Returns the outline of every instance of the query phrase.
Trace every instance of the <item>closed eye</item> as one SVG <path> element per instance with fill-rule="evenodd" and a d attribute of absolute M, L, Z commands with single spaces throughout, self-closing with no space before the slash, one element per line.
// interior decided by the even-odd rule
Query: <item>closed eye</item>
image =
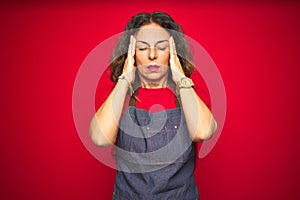
<path fill-rule="evenodd" d="M 169 47 L 168 42 L 167 44 L 164 40 L 163 42 L 159 42 L 156 46 L 157 49 L 160 50 L 164 51 L 165 50 Z"/>
<path fill-rule="evenodd" d="M 156 47 L 160 50 L 166 50 L 166 47 Z"/>
<path fill-rule="evenodd" d="M 146 48 L 138 48 L 139 51 L 144 51 L 148 49 L 149 48 L 144 47 Z"/>

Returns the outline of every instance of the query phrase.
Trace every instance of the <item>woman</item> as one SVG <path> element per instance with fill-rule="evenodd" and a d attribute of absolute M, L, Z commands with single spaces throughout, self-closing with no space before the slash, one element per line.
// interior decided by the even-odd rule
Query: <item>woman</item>
<path fill-rule="evenodd" d="M 111 67 L 109 72 L 101 78 L 100 85 L 102 85 L 103 99 L 100 107 L 91 121 L 90 134 L 93 142 L 98 146 L 104 147 L 114 144 L 117 138 L 117 150 L 116 157 L 118 168 L 117 172 L 113 199 L 198 199 L 198 193 L 193 174 L 195 159 L 194 143 L 209 139 L 218 127 L 209 108 L 209 96 L 202 78 L 191 63 L 192 57 L 180 27 L 167 13 L 157 12 L 150 13 L 141 13 L 133 16 L 126 26 L 125 31 L 118 43 L 112 56 Z M 108 73 L 112 81 L 108 81 Z"/>

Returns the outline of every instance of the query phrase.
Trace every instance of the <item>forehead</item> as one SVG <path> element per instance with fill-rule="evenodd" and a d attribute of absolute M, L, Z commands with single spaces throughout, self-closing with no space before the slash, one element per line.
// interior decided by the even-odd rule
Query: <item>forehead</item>
<path fill-rule="evenodd" d="M 136 37 L 137 40 L 144 41 L 148 43 L 156 43 L 157 41 L 164 40 L 168 40 L 170 36 L 170 34 L 163 28 L 159 25 L 154 23 L 150 23 L 152 24 L 149 24 L 141 26 L 139 31 L 137 32 Z"/>

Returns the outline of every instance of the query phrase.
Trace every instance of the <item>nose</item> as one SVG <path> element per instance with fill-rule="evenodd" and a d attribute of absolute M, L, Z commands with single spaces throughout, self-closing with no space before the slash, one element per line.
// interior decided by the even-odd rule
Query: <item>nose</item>
<path fill-rule="evenodd" d="M 157 57 L 157 52 L 155 47 L 151 47 L 150 49 L 149 47 L 149 56 L 148 56 L 150 60 L 155 60 Z"/>

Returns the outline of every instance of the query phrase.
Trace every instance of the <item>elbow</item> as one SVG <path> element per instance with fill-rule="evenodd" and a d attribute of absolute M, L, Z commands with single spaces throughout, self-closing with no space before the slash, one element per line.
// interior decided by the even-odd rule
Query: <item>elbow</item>
<path fill-rule="evenodd" d="M 109 143 L 104 141 L 104 140 L 100 138 L 99 133 L 95 133 L 94 131 L 90 130 L 89 133 L 91 139 L 94 145 L 98 147 L 105 147 L 109 146 Z"/>
<path fill-rule="evenodd" d="M 217 124 L 215 120 L 213 119 L 209 126 L 210 127 L 203 128 L 199 128 L 196 132 L 193 138 L 193 141 L 196 142 L 200 142 L 208 140 L 211 138 L 212 138 L 213 134 L 216 132 L 217 128 Z"/>
<path fill-rule="evenodd" d="M 115 142 L 113 141 L 112 141 L 104 135 L 100 127 L 97 122 L 93 119 L 90 125 L 89 132 L 90 137 L 94 145 L 98 147 L 107 147 L 113 144 Z"/>
<path fill-rule="evenodd" d="M 108 139 L 102 134 L 99 132 L 95 132 L 95 131 L 90 129 L 89 133 L 92 141 L 95 146 L 100 147 L 107 147 L 112 145 L 114 143 Z"/>

